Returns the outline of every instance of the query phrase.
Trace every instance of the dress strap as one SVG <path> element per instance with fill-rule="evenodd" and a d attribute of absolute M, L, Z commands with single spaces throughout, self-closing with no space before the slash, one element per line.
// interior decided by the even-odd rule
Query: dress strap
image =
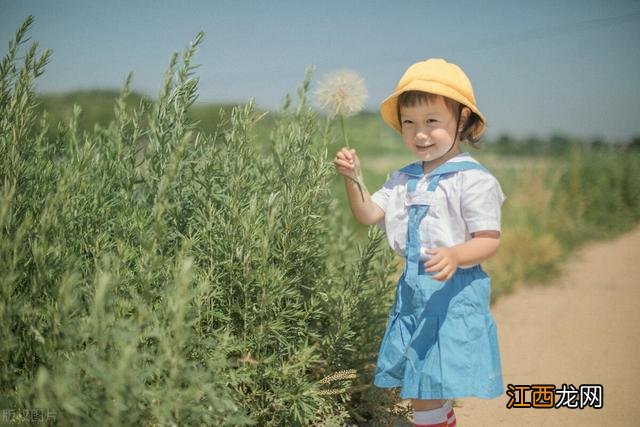
<path fill-rule="evenodd" d="M 431 206 L 432 196 L 437 189 L 439 181 L 443 176 L 463 170 L 476 169 L 483 170 L 487 172 L 489 171 L 478 163 L 466 161 L 460 162 L 447 162 L 439 166 L 426 176 L 431 177 L 427 190 L 427 194 L 421 194 L 417 187 L 418 182 L 424 177 L 420 163 L 413 163 L 400 170 L 408 175 L 407 188 L 408 218 L 408 225 L 406 241 L 405 260 L 405 280 L 414 288 L 417 284 L 417 279 L 420 261 L 420 251 L 421 247 L 419 226 Z"/>

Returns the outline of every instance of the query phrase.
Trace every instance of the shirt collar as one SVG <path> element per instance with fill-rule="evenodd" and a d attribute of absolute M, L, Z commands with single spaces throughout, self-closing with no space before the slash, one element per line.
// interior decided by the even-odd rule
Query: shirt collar
<path fill-rule="evenodd" d="M 418 160 L 407 165 L 400 169 L 399 172 L 404 173 L 408 175 L 416 176 L 420 177 L 424 175 L 422 165 L 422 161 Z M 470 155 L 465 152 L 461 152 L 455 156 L 445 162 L 445 164 L 452 161 L 457 161 L 462 156 L 467 157 Z"/>

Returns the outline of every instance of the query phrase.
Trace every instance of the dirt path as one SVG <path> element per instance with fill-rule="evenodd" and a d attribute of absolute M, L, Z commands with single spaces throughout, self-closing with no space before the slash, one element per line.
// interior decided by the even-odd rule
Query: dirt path
<path fill-rule="evenodd" d="M 510 384 L 552 384 L 560 388 L 563 383 L 572 384 L 577 388 L 582 384 L 602 384 L 604 391 L 603 408 L 568 409 L 506 408 L 509 397 L 505 395 L 493 400 L 470 398 L 458 400 L 460 406 L 454 408 L 461 427 L 488 426 L 631 426 L 640 425 L 640 404 L 634 390 L 635 382 L 640 381 L 640 226 L 616 240 L 587 245 L 564 267 L 562 276 L 547 285 L 524 288 L 501 298 L 492 308 L 498 330 L 505 388 Z"/>

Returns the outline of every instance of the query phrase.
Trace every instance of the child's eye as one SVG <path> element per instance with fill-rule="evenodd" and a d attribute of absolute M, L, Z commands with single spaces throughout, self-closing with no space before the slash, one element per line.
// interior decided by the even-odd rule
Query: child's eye
<path fill-rule="evenodd" d="M 402 121 L 402 124 L 411 124 L 414 122 L 410 121 L 412 120 L 406 119 Z M 434 123 L 438 121 L 435 119 L 429 119 L 425 122 L 430 123 Z"/>

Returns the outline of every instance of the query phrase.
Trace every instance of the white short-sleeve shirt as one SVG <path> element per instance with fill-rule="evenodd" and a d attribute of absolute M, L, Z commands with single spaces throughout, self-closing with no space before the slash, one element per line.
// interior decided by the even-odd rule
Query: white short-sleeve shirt
<path fill-rule="evenodd" d="M 442 176 L 433 195 L 433 202 L 420 224 L 421 260 L 425 261 L 430 259 L 425 250 L 440 247 L 451 247 L 472 239 L 471 232 L 490 230 L 500 231 L 501 207 L 506 198 L 496 178 L 488 172 L 476 169 L 470 169 Z M 386 213 L 384 219 L 377 224 L 386 233 L 388 241 L 392 249 L 401 256 L 405 256 L 406 239 L 408 220 L 408 209 L 406 205 L 408 175 L 396 170 L 380 189 L 371 196 L 373 201 Z M 461 153 L 447 161 L 452 162 L 465 161 L 479 163 L 467 153 Z M 426 191 L 430 181 L 424 175 L 417 184 L 417 190 Z M 474 265 L 460 266 L 467 268 Z M 415 163 L 421 164 L 421 160 Z"/>

